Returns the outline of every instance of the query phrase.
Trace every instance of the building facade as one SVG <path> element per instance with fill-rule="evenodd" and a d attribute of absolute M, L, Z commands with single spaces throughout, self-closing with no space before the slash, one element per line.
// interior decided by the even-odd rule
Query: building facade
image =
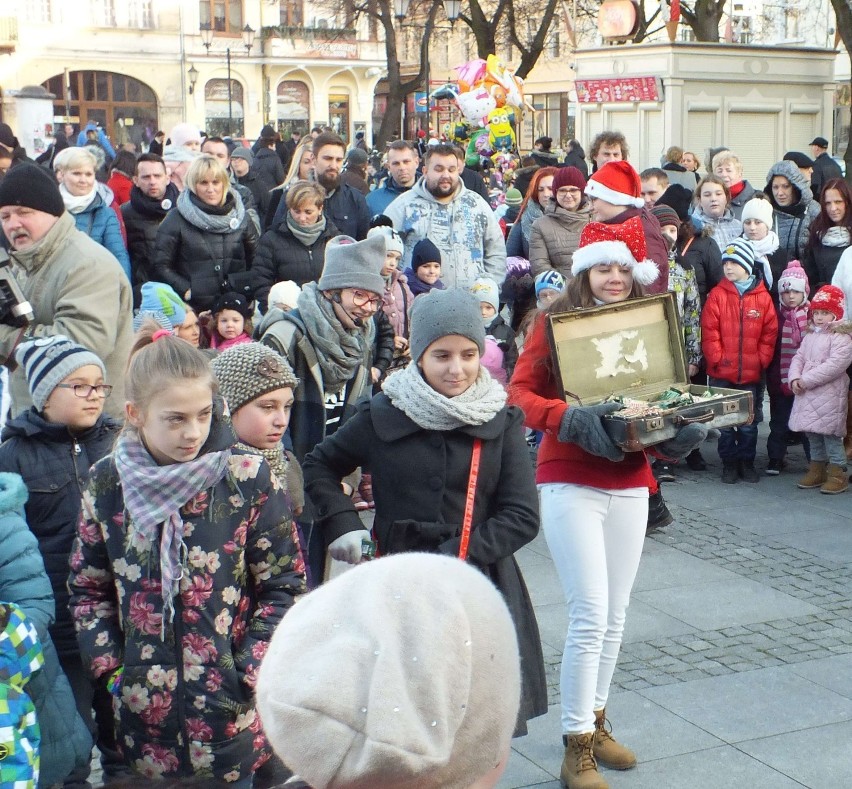
<path fill-rule="evenodd" d="M 41 85 L 54 95 L 54 124 L 69 122 L 80 128 L 91 122 L 101 125 L 115 143 L 133 142 L 142 150 L 159 128 L 168 132 L 177 122 L 188 121 L 212 133 L 255 139 L 264 123 L 271 123 L 285 134 L 294 129 L 306 131 L 315 124 L 331 126 L 349 141 L 359 128 L 370 133 L 373 116 L 373 91 L 384 67 L 384 45 L 370 34 L 369 26 L 318 13 L 307 0 L 7 0 L 0 12 L 0 82 L 2 119 L 16 127 L 16 95 L 24 86 Z M 204 26 L 210 26 L 210 47 L 206 47 L 201 33 Z"/>

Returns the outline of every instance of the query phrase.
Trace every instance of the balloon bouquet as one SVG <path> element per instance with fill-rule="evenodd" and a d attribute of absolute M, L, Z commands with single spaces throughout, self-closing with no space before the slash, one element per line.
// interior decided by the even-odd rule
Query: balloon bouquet
<path fill-rule="evenodd" d="M 508 184 L 507 176 L 517 165 L 517 149 L 514 122 L 520 119 L 524 108 L 523 81 L 495 55 L 491 54 L 485 60 L 477 58 L 455 68 L 458 74 L 457 83 L 448 83 L 432 93 L 432 99 L 451 99 L 461 113 L 462 121 L 445 125 L 444 132 L 451 141 L 466 146 L 466 165 L 491 168 L 491 181 L 502 189 Z"/>

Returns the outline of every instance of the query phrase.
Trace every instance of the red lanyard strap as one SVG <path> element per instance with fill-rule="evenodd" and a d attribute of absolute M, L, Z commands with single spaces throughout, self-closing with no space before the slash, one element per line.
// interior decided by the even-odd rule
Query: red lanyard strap
<path fill-rule="evenodd" d="M 473 444 L 470 472 L 467 490 L 460 546 L 458 555 L 460 559 L 466 560 L 471 532 L 476 489 L 478 476 L 482 442 L 480 438 L 475 438 Z"/>

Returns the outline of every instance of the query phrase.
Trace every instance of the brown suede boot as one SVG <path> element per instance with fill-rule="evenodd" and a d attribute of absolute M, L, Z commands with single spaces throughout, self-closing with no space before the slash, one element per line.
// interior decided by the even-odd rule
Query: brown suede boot
<path fill-rule="evenodd" d="M 852 392 L 850 392 L 847 397 L 846 433 L 843 442 L 845 453 L 848 460 L 852 460 Z"/>
<path fill-rule="evenodd" d="M 797 487 L 801 489 L 809 489 L 821 487 L 827 480 L 827 462 L 821 461 L 811 461 L 807 473 L 797 482 Z"/>
<path fill-rule="evenodd" d="M 830 464 L 827 467 L 827 479 L 820 489 L 820 493 L 831 494 L 837 494 L 845 492 L 849 487 L 846 471 L 841 466 Z"/>
<path fill-rule="evenodd" d="M 594 732 L 584 734 L 563 736 L 565 751 L 560 776 L 567 789 L 609 789 L 608 785 L 597 770 L 597 765 L 593 752 Z"/>
<path fill-rule="evenodd" d="M 625 770 L 635 767 L 637 762 L 635 754 L 629 749 L 616 741 L 607 728 L 608 721 L 604 709 L 595 711 L 595 729 L 593 743 L 593 753 L 596 760 L 605 767 L 618 770 Z"/>

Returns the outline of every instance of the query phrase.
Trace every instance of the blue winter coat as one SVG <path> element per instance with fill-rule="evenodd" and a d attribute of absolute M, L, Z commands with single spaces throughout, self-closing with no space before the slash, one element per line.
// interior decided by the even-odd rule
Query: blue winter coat
<path fill-rule="evenodd" d="M 114 159 L 116 155 L 115 149 L 110 142 L 103 129 L 99 129 L 95 123 L 90 122 L 78 134 L 76 145 L 80 147 L 84 146 L 87 142 L 86 131 L 97 131 L 98 135 L 98 141 L 104 148 L 110 157 Z"/>
<path fill-rule="evenodd" d="M 389 176 L 384 185 L 369 193 L 366 197 L 366 202 L 371 216 L 383 214 L 388 205 L 400 195 L 408 191 L 411 187 L 404 187 L 400 186 Z"/>
<path fill-rule="evenodd" d="M 21 475 L 29 492 L 25 515 L 30 531 L 35 535 L 56 600 L 56 619 L 49 631 L 60 655 L 72 657 L 79 654 L 75 628 L 68 607 L 67 581 L 70 555 L 80 509 L 81 497 L 87 483 L 91 466 L 111 451 L 119 426 L 114 420 L 104 416 L 91 428 L 72 437 L 66 426 L 47 422 L 33 407 L 7 422 L 3 430 L 0 451 L 0 472 L 13 472 Z"/>
<path fill-rule="evenodd" d="M 121 232 L 117 216 L 111 206 L 114 199 L 112 191 L 103 184 L 99 184 L 97 193 L 93 201 L 79 213 L 73 214 L 77 229 L 84 233 L 111 252 L 121 265 L 128 279 L 132 279 L 129 256 Z"/>
<path fill-rule="evenodd" d="M 77 712 L 74 698 L 68 681 L 61 669 L 47 629 L 54 619 L 54 599 L 35 536 L 29 530 L 23 516 L 23 509 L 28 497 L 27 490 L 19 474 L 0 473 L 0 600 L 13 602 L 20 606 L 36 626 L 44 654 L 44 666 L 28 681 L 27 690 L 34 702 L 41 733 L 41 768 L 38 787 L 47 787 L 62 780 L 76 767 L 87 763 L 91 754 L 92 740 L 84 722 Z"/>

